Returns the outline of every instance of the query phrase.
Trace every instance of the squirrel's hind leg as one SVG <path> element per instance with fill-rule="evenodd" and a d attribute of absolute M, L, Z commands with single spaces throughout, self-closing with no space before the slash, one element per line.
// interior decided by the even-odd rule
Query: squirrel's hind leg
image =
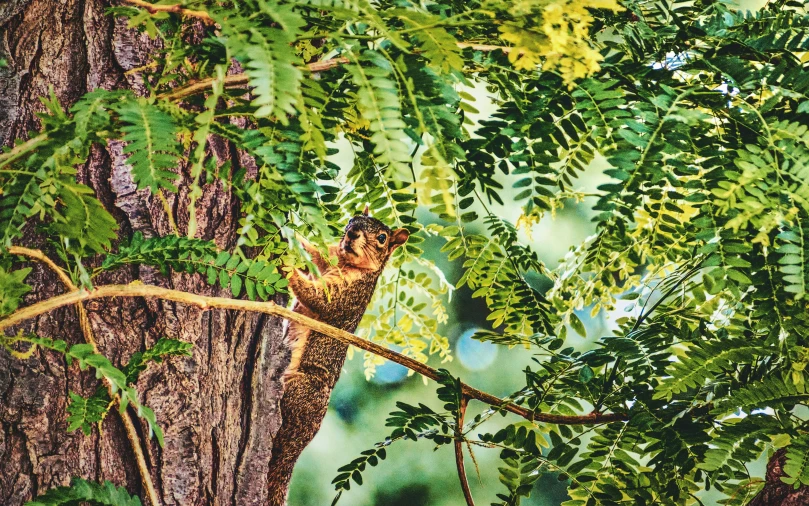
<path fill-rule="evenodd" d="M 288 331 L 286 337 L 286 343 L 291 351 L 291 357 L 290 362 L 282 378 L 282 383 L 286 384 L 290 377 L 296 374 L 307 342 L 310 331 L 308 328 L 293 323 L 289 325 Z"/>

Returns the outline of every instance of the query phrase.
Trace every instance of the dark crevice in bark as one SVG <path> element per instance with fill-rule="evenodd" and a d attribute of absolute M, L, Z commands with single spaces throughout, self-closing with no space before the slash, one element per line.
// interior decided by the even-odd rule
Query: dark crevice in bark
<path fill-rule="evenodd" d="M 205 492 L 210 503 L 211 498 L 217 496 L 218 486 L 218 478 L 220 470 L 220 464 L 219 439 L 217 436 L 218 431 L 215 427 L 212 433 L 212 470 L 211 487 Z"/>
<path fill-rule="evenodd" d="M 207 330 L 207 357 L 213 356 L 213 333 L 212 318 L 210 317 L 210 313 L 205 313 L 202 317 L 204 326 Z"/>
<path fill-rule="evenodd" d="M 97 462 L 101 462 L 102 458 L 102 449 L 100 444 L 96 444 L 94 447 L 95 453 L 95 457 Z M 103 472 L 100 466 L 95 466 L 95 477 L 96 481 L 102 481 L 102 476 Z"/>
<path fill-rule="evenodd" d="M 245 451 L 251 435 L 252 425 L 251 413 L 253 408 L 253 379 L 257 358 L 258 346 L 262 339 L 262 334 L 266 320 L 266 315 L 261 314 L 256 316 L 253 333 L 248 344 L 247 359 L 243 365 L 244 369 L 241 386 L 241 396 L 244 401 L 241 417 L 242 430 L 239 441 L 234 474 L 233 504 L 237 504 L 237 495 L 240 491 L 238 483 L 243 464 Z"/>

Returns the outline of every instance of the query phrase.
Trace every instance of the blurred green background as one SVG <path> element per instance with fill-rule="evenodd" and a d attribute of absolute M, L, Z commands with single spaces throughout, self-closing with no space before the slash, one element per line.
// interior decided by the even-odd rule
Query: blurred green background
<path fill-rule="evenodd" d="M 331 482 L 337 470 L 386 437 L 390 431 L 384 422 L 398 400 L 412 404 L 424 403 L 438 411 L 442 404 L 435 396 L 436 383 L 425 384 L 419 376 L 408 376 L 404 367 L 390 363 L 378 367 L 376 375 L 370 382 L 364 379 L 362 353 L 357 353 L 346 365 L 332 396 L 329 411 L 317 436 L 303 454 L 293 475 L 289 499 L 290 506 L 322 506 L 331 504 L 335 494 Z M 436 450 L 430 441 L 399 441 L 387 448 L 387 459 L 363 472 L 364 484 L 344 493 L 339 504 L 349 506 L 464 506 L 451 445 Z M 482 299 L 471 299 L 469 290 L 465 288 L 454 292 L 447 305 L 449 321 L 441 330 L 451 341 L 454 361 L 442 365 L 436 357 L 429 363 L 435 367 L 444 367 L 467 383 L 498 396 L 506 396 L 524 385 L 522 370 L 532 362 L 532 353 L 522 348 L 508 349 L 468 338 L 476 328 L 491 329 L 486 319 L 488 311 Z M 592 199 L 577 204 L 571 201 L 553 217 L 549 213 L 532 229 L 530 237 L 521 232 L 522 243 L 531 245 L 548 268 L 553 269 L 570 249 L 595 231 L 591 213 Z M 498 479 L 499 450 L 473 447 L 478 468 L 466 453 L 466 468 L 472 493 L 477 505 L 489 505 L 505 488 Z M 588 338 L 583 340 L 573 331 L 568 331 L 568 344 L 581 351 L 592 348 L 598 338 L 609 333 L 613 320 L 625 312 L 620 305 L 615 313 L 592 318 L 587 309 L 578 314 L 585 325 Z M 521 501 L 523 506 L 557 506 L 567 498 L 565 483 L 559 482 L 555 474 L 548 472 L 537 481 L 530 498 Z M 450 282 L 455 283 L 461 275 L 461 258 L 450 265 L 439 251 L 444 241 L 431 239 L 423 244 L 425 256 L 439 264 Z M 607 180 L 602 171 L 609 166 L 603 158 L 596 158 L 579 180 L 577 189 L 590 194 Z M 514 223 L 520 215 L 519 205 L 510 199 L 518 192 L 510 190 L 510 183 L 503 181 L 506 188 L 501 195 L 505 206 L 491 205 L 492 212 Z M 482 85 L 469 92 L 478 99 L 475 106 L 480 112 L 472 121 L 487 117 L 497 108 Z M 351 164 L 350 148 L 338 145 L 341 150 L 334 161 L 347 169 Z M 494 432 L 504 425 L 504 419 L 496 415 L 477 432 Z M 742 9 L 759 9 L 766 0 L 742 0 L 738 3 Z M 436 217 L 420 208 L 417 215 L 424 225 L 434 222 Z M 484 410 L 486 406 L 474 401 L 470 404 L 467 419 Z M 547 280 L 529 279 L 540 290 L 548 289 Z M 750 471 L 763 473 L 765 463 L 762 459 Z M 467 125 L 472 133 L 476 127 Z"/>
<path fill-rule="evenodd" d="M 426 385 L 419 376 L 407 377 L 404 367 L 389 362 L 379 368 L 371 382 L 365 380 L 361 354 L 357 353 L 347 364 L 333 393 L 329 410 L 320 432 L 303 454 L 293 476 L 289 506 L 329 505 L 335 493 L 331 482 L 336 470 L 385 437 L 391 430 L 384 425 L 388 413 L 394 410 L 396 400 L 414 404 L 422 402 L 440 412 L 442 403 L 436 400 L 434 381 Z M 343 495 L 339 504 L 354 506 L 386 505 L 391 506 L 460 506 L 465 504 L 459 485 L 452 446 L 444 446 L 435 451 L 431 441 L 398 441 L 388 448 L 388 459 L 363 473 L 364 484 L 360 487 L 352 483 L 352 489 Z M 451 341 L 454 361 L 442 365 L 464 381 L 495 395 L 506 396 L 524 385 L 521 371 L 531 363 L 532 354 L 521 347 L 512 349 L 472 340 L 469 336 L 475 328 L 489 328 L 485 303 L 480 299 L 471 299 L 468 288 L 455 291 L 448 306 L 449 321 L 442 329 Z M 567 208 L 553 219 L 549 215 L 534 230 L 532 244 L 549 267 L 554 266 L 570 245 L 577 244 L 592 231 L 585 205 Z M 476 477 L 474 462 L 467 456 L 466 465 L 471 489 L 477 504 L 488 504 L 495 500 L 495 494 L 506 489 L 498 480 L 498 450 L 473 447 L 481 478 Z M 559 505 L 566 497 L 565 486 L 549 473 L 538 481 L 530 498 L 521 504 L 543 506 Z M 425 243 L 426 255 L 438 262 L 453 283 L 460 277 L 459 262 L 448 264 L 440 260 L 441 241 Z M 605 319 L 591 319 L 586 311 L 580 316 L 585 323 L 590 341 L 605 332 Z M 503 418 L 496 416 L 480 428 L 493 433 L 500 428 Z M 467 420 L 484 410 L 486 406 L 474 401 L 470 404 Z M 570 336 L 570 344 L 584 349 L 588 343 Z M 503 215 L 513 221 L 516 213 L 506 207 Z M 431 365 L 440 367 L 436 359 Z"/>
<path fill-rule="evenodd" d="M 346 365 L 332 396 L 329 410 L 321 430 L 302 456 L 293 475 L 289 501 L 290 506 L 329 506 L 335 494 L 331 481 L 339 468 L 390 434 L 384 422 L 399 400 L 413 405 L 422 402 L 440 412 L 442 403 L 435 396 L 436 384 L 414 375 L 409 377 L 404 367 L 388 362 L 378 368 L 372 381 L 365 380 L 362 353 L 356 353 Z M 386 505 L 391 506 L 460 506 L 465 504 L 459 485 L 452 446 L 444 446 L 435 451 L 431 441 L 399 441 L 387 448 L 388 459 L 363 473 L 363 487 L 352 483 L 351 490 L 343 494 L 339 504 L 350 506 Z M 455 290 L 447 304 L 449 321 L 440 328 L 452 344 L 453 362 L 441 364 L 437 356 L 429 362 L 435 367 L 444 367 L 462 380 L 497 396 L 505 396 L 524 386 L 522 369 L 531 364 L 532 354 L 523 348 L 510 349 L 473 340 L 469 337 L 477 328 L 492 329 L 487 319 L 488 310 L 483 299 L 472 299 L 470 289 Z M 579 204 L 570 202 L 553 217 L 549 214 L 533 227 L 530 237 L 521 232 L 522 243 L 530 244 L 549 268 L 553 268 L 569 249 L 594 232 L 590 209 L 592 201 Z M 467 454 L 466 467 L 472 492 L 478 504 L 490 504 L 506 488 L 498 482 L 498 450 L 473 446 L 480 477 L 476 472 L 475 464 Z M 521 503 L 532 506 L 559 505 L 566 497 L 565 486 L 550 472 L 539 480 L 530 499 Z M 461 277 L 462 258 L 450 264 L 439 251 L 444 239 L 429 238 L 423 245 L 425 257 L 435 261 L 453 285 Z M 607 179 L 602 174 L 607 162 L 597 158 L 580 181 L 580 191 L 592 192 Z M 514 223 L 520 215 L 519 204 L 512 201 L 510 183 L 503 181 L 506 187 L 501 196 L 506 205 L 489 205 L 492 212 Z M 483 86 L 470 91 L 477 97 L 478 119 L 487 117 L 496 108 Z M 599 336 L 605 329 L 606 319 L 592 319 L 586 309 L 579 315 L 586 325 L 588 336 Z M 351 167 L 350 148 L 337 144 L 341 150 L 334 161 L 344 167 Z M 504 425 L 504 418 L 496 416 L 481 427 L 481 432 L 494 432 Z M 582 340 L 570 332 L 569 344 L 583 350 L 592 345 L 592 339 Z M 420 208 L 416 214 L 424 225 L 435 222 L 436 216 Z M 471 402 L 467 419 L 486 409 L 485 404 Z M 548 288 L 548 280 L 538 277 L 528 279 L 542 292 Z M 483 216 L 483 209 L 475 209 Z"/>

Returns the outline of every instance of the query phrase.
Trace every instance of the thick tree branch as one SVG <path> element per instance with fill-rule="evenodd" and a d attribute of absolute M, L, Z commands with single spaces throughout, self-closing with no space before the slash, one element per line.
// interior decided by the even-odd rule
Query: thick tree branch
<path fill-rule="evenodd" d="M 141 445 L 139 436 L 130 415 L 127 411 L 116 410 L 119 414 L 126 431 L 132 449 L 135 456 L 141 479 L 142 484 L 152 506 L 160 506 L 160 502 L 149 471 Z M 64 270 L 56 264 L 39 250 L 13 246 L 8 249 L 9 253 L 26 257 L 41 262 L 54 272 L 70 293 L 76 293 L 78 289 Z M 80 326 L 86 342 L 92 346 L 94 353 L 100 354 L 84 303 L 79 301 L 76 305 L 79 317 Z M 110 398 L 114 400 L 116 405 L 120 405 L 120 396 L 112 390 L 111 386 L 108 382 L 107 387 Z"/>
<path fill-rule="evenodd" d="M 111 285 L 101 286 L 89 291 L 83 289 L 51 298 L 18 310 L 0 322 L 0 332 L 14 325 L 61 307 L 88 300 L 110 297 L 153 297 L 196 306 L 203 309 L 225 309 L 258 312 L 278 316 L 300 324 L 312 330 L 400 364 L 430 379 L 436 380 L 440 377 L 436 369 L 372 342 L 303 315 L 271 302 L 253 301 L 205 296 L 156 286 L 133 283 L 128 285 Z M 594 412 L 586 415 L 574 416 L 543 413 L 537 413 L 462 383 L 462 393 L 466 396 L 515 414 L 532 421 L 559 424 L 596 424 L 617 421 L 625 421 L 629 418 L 625 414 Z"/>
<path fill-rule="evenodd" d="M 184 16 L 198 19 L 207 24 L 214 24 L 214 20 L 206 12 L 202 11 L 187 9 L 178 4 L 170 5 L 159 5 L 141 0 L 121 0 L 123 3 L 143 8 L 152 14 L 155 14 L 160 12 L 175 13 Z"/>

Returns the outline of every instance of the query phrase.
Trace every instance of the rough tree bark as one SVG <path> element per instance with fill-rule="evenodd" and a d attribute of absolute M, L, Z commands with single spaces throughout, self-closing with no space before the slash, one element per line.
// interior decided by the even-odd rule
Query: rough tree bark
<path fill-rule="evenodd" d="M 272 437 L 281 423 L 277 408 L 281 392 L 279 379 L 289 359 L 282 345 L 282 321 L 265 316 L 219 311 L 206 312 L 159 300 L 127 299 L 95 302 L 86 306 L 100 349 L 117 365 L 163 336 L 193 342 L 193 356 L 150 368 L 137 382 L 142 401 L 153 409 L 165 433 L 165 448 L 145 439 L 145 428 L 136 420 L 157 493 L 165 505 L 235 505 L 264 504 L 267 493 L 266 479 L 272 448 Z M 0 58 L 6 58 L 9 67 L 0 69 L 0 143 L 9 144 L 39 127 L 35 113 L 43 109 L 38 97 L 47 95 L 51 87 L 66 109 L 83 94 L 98 87 L 142 89 L 138 75 L 125 72 L 145 63 L 155 43 L 106 13 L 110 0 L 9 0 L 0 5 Z M 110 480 L 145 498 L 133 455 L 119 416 L 113 412 L 103 421 L 103 434 L 66 433 L 65 408 L 67 391 L 91 395 L 98 381 L 52 353 L 39 351 L 30 360 L 17 361 L 0 349 L 0 505 L 17 506 L 49 488 L 67 484 L 73 475 L 93 480 Z M 88 163 L 79 169 L 79 180 L 93 188 L 107 209 L 117 217 L 122 238 L 141 230 L 147 237 L 169 233 L 168 221 L 158 200 L 146 192 L 136 192 L 121 155 L 121 146 L 95 147 Z M 197 203 L 198 237 L 214 240 L 221 247 L 231 247 L 236 233 L 238 202 L 220 182 L 205 186 L 204 195 Z M 147 267 L 102 276 L 98 283 L 125 283 L 135 279 L 197 293 L 220 294 L 195 276 L 174 275 L 167 279 Z M 74 344 L 83 341 L 74 307 L 56 311 L 27 325 L 38 334 Z M 36 288 L 25 300 L 26 305 L 64 291 L 54 276 L 38 265 L 27 280 Z M 227 143 L 211 141 L 211 152 L 221 162 L 230 160 L 235 168 L 251 164 Z M 182 234 L 186 229 L 185 192 L 168 196 Z M 48 249 L 43 240 L 29 233 L 21 245 Z"/>
<path fill-rule="evenodd" d="M 165 448 L 141 438 L 160 499 L 165 505 L 247 505 L 264 503 L 267 495 L 266 478 L 272 450 L 272 438 L 281 423 L 277 408 L 281 392 L 279 379 L 288 361 L 288 352 L 281 346 L 282 322 L 270 317 L 221 311 L 204 312 L 165 301 L 126 299 L 88 303 L 89 315 L 101 350 L 117 364 L 164 336 L 193 342 L 193 356 L 148 369 L 137 385 L 145 403 L 153 408 L 165 431 Z M 86 92 L 99 87 L 143 89 L 138 75 L 125 72 L 145 63 L 155 42 L 126 28 L 125 22 L 106 15 L 109 0 L 5 0 L 0 6 L 0 58 L 8 59 L 8 68 L 0 68 L 0 143 L 9 144 L 38 127 L 35 113 L 43 109 L 38 99 L 52 88 L 64 107 L 68 107 Z M 0 505 L 17 506 L 49 488 L 67 484 L 72 476 L 111 481 L 143 496 L 135 461 L 118 415 L 110 414 L 103 423 L 103 435 L 67 434 L 65 416 L 67 391 L 90 395 L 98 381 L 51 353 L 39 352 L 26 361 L 16 360 L 0 349 Z M 168 234 L 170 226 L 159 202 L 146 192 L 135 191 L 118 144 L 108 148 L 96 147 L 88 163 L 79 169 L 79 180 L 90 186 L 118 220 L 122 237 L 139 230 L 147 236 Z M 238 203 L 227 189 L 216 183 L 204 187 L 204 196 L 197 202 L 198 236 L 215 241 L 221 247 L 231 247 L 235 237 Z M 765 488 L 750 504 L 774 506 L 809 504 L 806 486 L 796 491 L 780 482 L 784 452 L 777 452 L 769 463 Z M 102 276 L 99 283 L 125 283 L 135 279 L 197 293 L 219 294 L 196 276 L 174 275 L 168 280 L 146 267 Z M 37 334 L 74 343 L 82 342 L 75 308 L 65 308 L 28 324 Z M 39 264 L 27 280 L 37 288 L 25 301 L 31 303 L 64 291 L 56 279 Z M 220 162 L 232 160 L 234 169 L 251 163 L 226 143 L 213 141 L 210 149 Z M 184 211 L 186 200 L 182 188 L 179 196 L 167 195 L 174 211 Z M 29 234 L 23 245 L 46 248 L 42 240 Z M 186 228 L 187 216 L 175 213 L 181 233 Z"/>
<path fill-rule="evenodd" d="M 768 462 L 764 487 L 748 504 L 748 506 L 804 506 L 809 504 L 809 487 L 803 486 L 797 489 L 790 485 L 786 484 L 781 481 L 781 477 L 785 476 L 783 468 L 786 461 L 786 451 L 782 449 L 774 453 Z"/>

